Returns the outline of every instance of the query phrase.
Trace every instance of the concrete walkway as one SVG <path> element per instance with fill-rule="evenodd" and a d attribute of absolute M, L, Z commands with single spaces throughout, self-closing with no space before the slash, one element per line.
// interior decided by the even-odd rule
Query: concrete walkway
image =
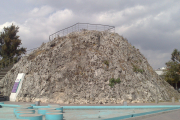
<path fill-rule="evenodd" d="M 180 110 L 175 111 L 166 113 L 153 116 L 142 119 L 143 120 L 179 120 L 180 118 Z"/>
<path fill-rule="evenodd" d="M 171 111 L 164 112 L 153 114 L 147 115 L 133 118 L 123 119 L 126 120 L 180 120 L 180 110 L 173 110 Z"/>
<path fill-rule="evenodd" d="M 128 120 L 180 120 L 180 111 L 179 109 L 177 110 L 168 111 L 154 114 L 153 114 L 142 116 L 133 118 L 125 119 Z M 154 105 L 180 105 L 180 102 L 174 102 L 176 103 L 168 102 L 162 102 L 157 104 L 155 103 L 140 103 L 128 104 L 128 106 L 139 106 Z M 104 104 L 106 105 L 102 104 L 80 104 L 82 105 L 78 104 L 59 104 L 62 106 L 124 106 L 121 104 Z M 17 102 L 3 101 L 5 105 L 6 104 L 14 104 L 18 105 L 25 104 L 32 104 L 34 103 L 21 102 Z M 57 104 L 55 103 L 42 103 L 39 105 L 44 106 L 45 106 L 49 104 Z"/>

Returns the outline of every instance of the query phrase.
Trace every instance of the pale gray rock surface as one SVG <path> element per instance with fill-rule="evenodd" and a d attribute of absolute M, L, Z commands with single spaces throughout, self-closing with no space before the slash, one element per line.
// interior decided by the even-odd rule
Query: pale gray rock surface
<path fill-rule="evenodd" d="M 13 67 L 2 80 L 4 86 L 1 90 L 4 94 L 9 96 L 18 73 L 26 73 L 21 90 L 17 98 L 17 101 L 22 101 L 33 102 L 39 100 L 42 102 L 49 102 L 71 104 L 91 104 L 98 103 L 102 104 L 113 103 L 121 103 L 125 101 L 134 103 L 139 102 L 150 102 L 155 101 L 157 92 L 159 101 L 169 101 L 174 96 L 177 100 L 179 97 L 179 93 L 165 81 L 158 77 L 158 76 L 149 64 L 147 60 L 135 47 L 128 43 L 128 41 L 116 33 L 112 33 L 95 31 L 82 31 L 80 32 L 72 33 L 54 40 L 47 43 L 43 43 L 40 47 L 28 55 L 22 57 L 20 61 L 13 66 Z M 121 82 L 116 84 L 111 88 L 108 81 L 112 78 L 120 78 Z M 134 67 L 140 70 L 144 70 L 142 72 L 138 71 L 135 72 Z"/>

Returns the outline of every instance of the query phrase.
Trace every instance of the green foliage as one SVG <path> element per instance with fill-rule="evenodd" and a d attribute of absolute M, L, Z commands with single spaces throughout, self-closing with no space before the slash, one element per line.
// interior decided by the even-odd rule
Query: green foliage
<path fill-rule="evenodd" d="M 166 63 L 166 70 L 165 68 L 164 72 L 163 76 L 164 74 L 164 79 L 169 83 L 171 84 L 174 83 L 176 84 L 176 90 L 177 88 L 177 84 L 180 80 L 180 64 L 178 62 L 174 61 L 170 61 Z"/>
<path fill-rule="evenodd" d="M 174 61 L 180 62 L 180 51 L 179 51 L 176 49 L 175 48 L 171 55 L 171 60 Z"/>
<path fill-rule="evenodd" d="M 12 24 L 10 27 L 4 27 L 4 31 L 2 33 L 1 31 L 0 38 L 0 57 L 1 55 L 2 59 L 6 59 L 12 57 L 17 57 L 21 55 L 21 54 L 25 54 L 26 50 L 27 49 L 19 46 L 22 44 L 20 38 L 19 40 L 19 36 L 15 35 L 19 32 L 19 27 Z"/>
<path fill-rule="evenodd" d="M 108 60 L 104 60 L 104 64 L 106 64 L 109 68 L 109 61 Z"/>
<path fill-rule="evenodd" d="M 175 48 L 171 55 L 171 60 L 166 63 L 166 69 L 164 71 L 164 78 L 167 82 L 171 84 L 174 83 L 176 84 L 176 90 L 177 88 L 177 84 L 180 80 L 180 51 L 179 51 L 176 49 Z"/>
<path fill-rule="evenodd" d="M 139 69 L 137 66 L 133 65 L 133 71 L 137 73 L 140 72 L 141 74 L 145 71 L 143 69 Z"/>
<path fill-rule="evenodd" d="M 111 88 L 116 84 L 121 82 L 120 79 L 121 78 L 114 79 L 116 78 L 111 78 L 109 81 L 109 86 L 111 86 Z"/>

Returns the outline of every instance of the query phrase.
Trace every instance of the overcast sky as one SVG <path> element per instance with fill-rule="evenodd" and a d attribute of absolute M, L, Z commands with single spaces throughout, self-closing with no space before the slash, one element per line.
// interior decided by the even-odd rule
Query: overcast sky
<path fill-rule="evenodd" d="M 129 43 L 138 48 L 143 55 L 147 58 L 151 66 L 155 69 L 165 66 L 165 62 L 169 61 L 171 56 L 172 51 L 176 48 L 180 50 L 179 46 L 180 44 L 180 21 L 180 1 L 178 0 L 6 0 L 0 3 L 0 31 L 2 31 L 4 26 L 10 26 L 12 23 L 20 27 L 18 35 L 22 41 L 22 45 L 28 49 L 39 47 L 43 42 L 48 42 L 49 36 L 50 34 L 79 22 L 87 23 L 102 24 L 111 25 L 116 27 L 116 33 L 123 36 L 128 39 Z"/>

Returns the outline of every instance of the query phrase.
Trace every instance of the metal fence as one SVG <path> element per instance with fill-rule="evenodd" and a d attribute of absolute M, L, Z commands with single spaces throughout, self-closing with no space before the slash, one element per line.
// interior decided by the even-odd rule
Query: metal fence
<path fill-rule="evenodd" d="M 49 38 L 50 41 L 55 39 L 56 38 L 60 37 L 65 36 L 70 33 L 75 32 L 76 32 L 84 30 L 93 30 L 102 31 L 115 32 L 115 27 L 113 26 L 98 24 L 82 23 L 77 23 L 69 27 L 56 32 L 50 35 Z"/>

